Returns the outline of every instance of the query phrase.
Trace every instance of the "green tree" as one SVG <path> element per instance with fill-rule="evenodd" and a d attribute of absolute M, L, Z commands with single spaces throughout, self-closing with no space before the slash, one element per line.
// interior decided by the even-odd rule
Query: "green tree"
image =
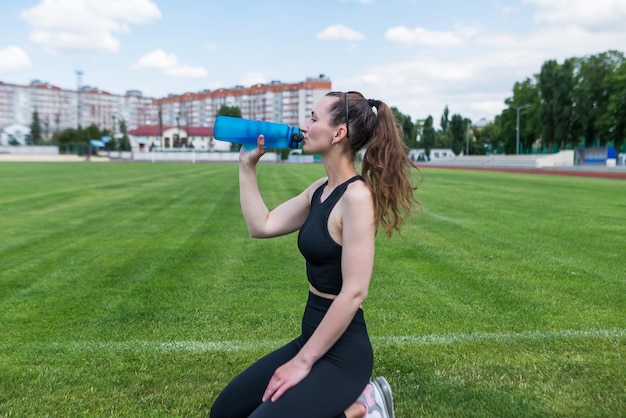
<path fill-rule="evenodd" d="M 540 73 L 538 77 L 540 94 L 541 99 L 539 113 L 542 129 L 542 138 L 550 151 L 555 139 L 555 105 L 556 87 L 555 82 L 559 68 L 559 65 L 556 60 L 548 60 L 542 65 Z"/>
<path fill-rule="evenodd" d="M 558 143 L 560 149 L 564 149 L 566 145 L 574 142 L 572 137 L 571 126 L 572 101 L 571 94 L 574 83 L 573 70 L 574 72 L 574 61 L 569 59 L 559 66 L 555 76 L 554 109 L 553 113 L 554 117 L 554 135 L 555 139 Z"/>
<path fill-rule="evenodd" d="M 505 152 L 505 136 L 502 131 L 503 122 L 502 121 L 503 117 L 511 113 L 511 109 L 508 108 L 503 110 L 501 114 L 496 116 L 493 122 L 490 122 L 481 129 L 476 131 L 478 135 L 478 141 L 483 143 L 485 146 L 485 153 L 490 154 L 500 154 Z"/>
<path fill-rule="evenodd" d="M 128 135 L 127 130 L 127 126 L 126 121 L 122 119 L 119 123 L 120 132 L 122 133 L 122 137 L 120 140 L 119 146 L 119 150 L 124 151 L 130 151 L 131 149 L 130 141 Z"/>
<path fill-rule="evenodd" d="M 611 118 L 605 116 L 610 113 L 609 106 L 613 88 L 610 84 L 613 75 L 625 61 L 624 55 L 617 51 L 609 51 L 586 57 L 575 61 L 578 65 L 575 71 L 575 85 L 572 92 L 574 106 L 576 110 L 574 114 L 574 124 L 581 129 L 586 145 L 598 144 L 605 145 L 612 139 L 611 131 L 612 127 Z"/>
<path fill-rule="evenodd" d="M 35 109 L 32 115 L 32 119 L 30 127 L 31 131 L 30 136 L 30 143 L 34 145 L 39 145 L 43 143 L 43 140 L 41 124 L 38 113 Z"/>
<path fill-rule="evenodd" d="M 457 155 L 461 154 L 466 149 L 466 144 L 469 126 L 472 122 L 467 119 L 465 119 L 459 114 L 454 114 L 451 119 L 449 125 L 449 136 L 451 140 L 450 148 Z"/>
<path fill-rule="evenodd" d="M 402 114 L 397 108 L 393 107 L 391 109 L 397 124 L 399 126 L 401 135 L 406 146 L 410 149 L 416 147 L 416 130 L 415 125 L 409 115 Z"/>
<path fill-rule="evenodd" d="M 535 140 L 541 136 L 541 125 L 539 117 L 540 110 L 540 104 L 539 91 L 536 82 L 529 78 L 524 81 L 515 83 L 513 90 L 513 96 L 505 100 L 505 104 L 509 107 L 514 109 L 518 107 L 528 106 L 520 111 L 520 145 L 523 150 L 530 150 Z M 513 114 L 507 111 L 507 116 L 499 120 L 505 122 L 502 126 L 506 133 L 507 143 L 507 149 L 515 150 L 517 140 L 516 136 L 517 112 L 515 109 Z"/>
<path fill-rule="evenodd" d="M 97 139 L 97 140 L 101 139 L 102 135 L 102 134 L 98 126 L 94 124 L 90 124 L 87 128 L 83 130 L 83 134 L 86 139 L 86 140 Z"/>
<path fill-rule="evenodd" d="M 434 147 L 436 139 L 436 135 L 435 130 L 433 126 L 433 117 L 429 115 L 424 122 L 423 128 L 422 141 L 424 148 L 425 155 L 428 160 L 430 160 L 430 156 L 431 150 Z"/>
<path fill-rule="evenodd" d="M 443 112 L 440 122 L 441 132 L 445 134 L 447 133 L 449 122 L 449 109 L 447 105 L 446 105 Z"/>
<path fill-rule="evenodd" d="M 221 106 L 218 111 L 216 116 L 228 116 L 233 117 L 242 118 L 241 108 L 234 106 L 221 105 Z"/>
<path fill-rule="evenodd" d="M 78 130 L 73 128 L 69 128 L 62 131 L 56 135 L 56 140 L 59 144 L 64 145 L 78 144 L 83 142 L 82 133 Z"/>
<path fill-rule="evenodd" d="M 609 100 L 607 116 L 610 118 L 612 136 L 616 150 L 626 151 L 625 147 L 626 131 L 626 63 L 622 63 L 618 69 L 612 74 L 607 84 L 613 86 L 613 91 Z"/>
<path fill-rule="evenodd" d="M 492 122 L 479 129 L 477 126 L 471 126 L 471 131 L 472 141 L 470 141 L 470 150 L 469 154 L 474 155 L 485 155 L 491 147 L 491 141 L 488 128 L 489 126 L 493 126 L 493 122 Z"/>

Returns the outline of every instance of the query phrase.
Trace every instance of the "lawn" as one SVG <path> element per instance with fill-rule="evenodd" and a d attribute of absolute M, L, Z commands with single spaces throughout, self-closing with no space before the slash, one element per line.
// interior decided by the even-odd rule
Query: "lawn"
<path fill-rule="evenodd" d="M 307 291 L 303 260 L 297 250 L 295 234 L 270 240 L 249 239 L 239 208 L 237 165 L 228 164 L 75 163 L 1 163 L 0 174 L 0 417 L 47 416 L 207 416 L 212 402 L 224 385 L 248 363 L 297 335 Z M 409 220 L 403 234 L 388 240 L 379 234 L 374 277 L 364 308 L 375 352 L 375 375 L 385 375 L 394 389 L 397 418 L 520 416 L 614 417 L 626 415 L 626 183 L 622 180 L 425 168 L 418 198 L 425 207 Z M 324 173 L 322 165 L 262 164 L 258 170 L 262 192 L 270 207 L 294 195 Z"/>

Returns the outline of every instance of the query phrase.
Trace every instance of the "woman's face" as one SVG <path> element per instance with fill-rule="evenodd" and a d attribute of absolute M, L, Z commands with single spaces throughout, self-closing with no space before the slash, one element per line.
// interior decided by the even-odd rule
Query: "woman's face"
<path fill-rule="evenodd" d="M 338 132 L 337 127 L 330 126 L 330 116 L 328 111 L 330 104 L 339 99 L 329 96 L 325 96 L 316 103 L 310 116 L 305 125 L 301 128 L 305 134 L 302 147 L 303 151 L 309 153 L 322 153 L 330 148 L 332 143 Z"/>

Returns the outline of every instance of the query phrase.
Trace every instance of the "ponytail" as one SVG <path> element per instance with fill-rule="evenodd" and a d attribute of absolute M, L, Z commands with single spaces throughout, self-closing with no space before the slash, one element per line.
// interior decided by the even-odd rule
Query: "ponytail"
<path fill-rule="evenodd" d="M 341 93 L 332 92 L 327 95 L 336 96 L 339 100 L 331 106 L 331 120 L 336 126 L 344 122 L 345 108 L 349 109 L 349 135 L 347 139 L 348 150 L 354 158 L 359 150 L 366 148 L 362 164 L 362 175 L 372 192 L 377 224 L 382 225 L 388 238 L 395 231 L 400 232 L 403 224 L 412 207 L 420 205 L 414 194 L 418 186 L 413 182 L 411 169 L 416 168 L 407 155 L 408 150 L 401 137 L 398 126 L 392 111 L 385 103 L 379 100 L 367 99 L 358 92 Z"/>

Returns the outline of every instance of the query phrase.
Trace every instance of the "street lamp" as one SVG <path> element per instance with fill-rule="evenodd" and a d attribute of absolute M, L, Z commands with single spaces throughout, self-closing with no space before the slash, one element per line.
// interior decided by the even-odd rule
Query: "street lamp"
<path fill-rule="evenodd" d="M 519 123 L 520 125 L 520 110 L 527 108 L 532 104 L 523 104 L 525 105 L 517 106 L 509 106 L 514 109 L 515 109 L 517 113 L 516 122 L 516 155 L 519 155 L 519 144 L 520 128 Z"/>
<path fill-rule="evenodd" d="M 81 125 L 81 110 L 82 112 L 81 105 L 82 105 L 81 101 L 81 97 L 82 79 L 83 71 L 77 70 L 75 72 L 77 79 L 77 129 L 80 129 Z"/>
<path fill-rule="evenodd" d="M 470 126 L 467 119 L 466 120 L 465 132 L 466 140 L 466 155 L 469 155 L 469 132 Z"/>

